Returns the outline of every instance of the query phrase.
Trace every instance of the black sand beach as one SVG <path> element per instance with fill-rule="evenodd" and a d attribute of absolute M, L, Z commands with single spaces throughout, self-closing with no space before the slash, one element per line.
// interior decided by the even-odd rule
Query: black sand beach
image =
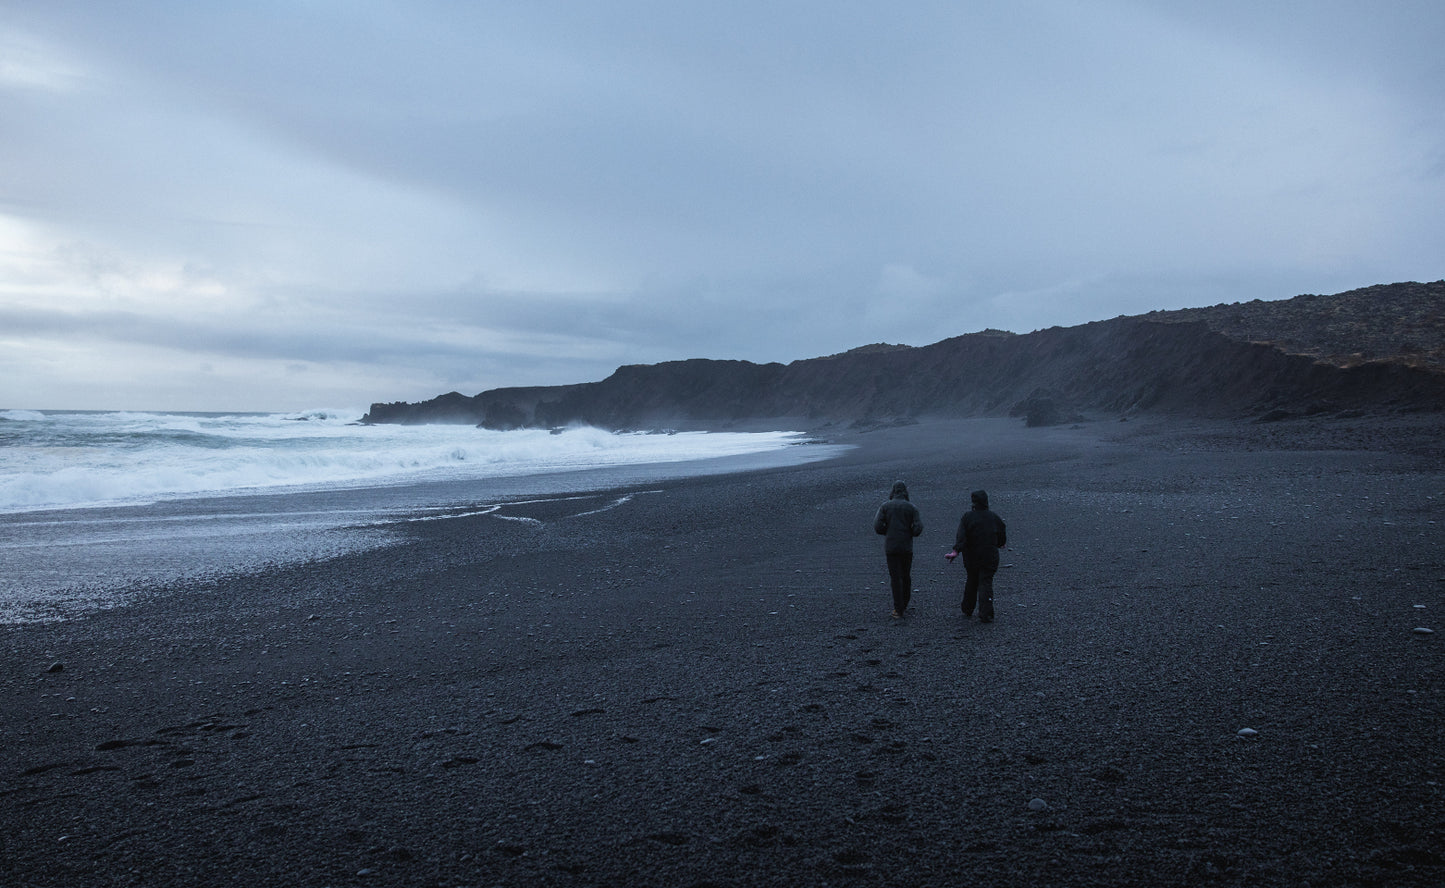
<path fill-rule="evenodd" d="M 1445 882 L 1445 735 L 1440 614 L 1445 613 L 1445 470 L 1439 415 L 1263 424 L 1140 422 L 1034 430 L 1003 420 L 933 423 L 855 435 L 859 450 L 835 461 L 514 506 L 494 515 L 408 525 L 405 545 L 157 592 L 133 604 L 62 623 L 0 627 L 0 883 L 6 886 L 649 885 L 1439 885 Z M 970 490 L 981 486 L 1010 525 L 993 625 L 964 620 L 958 609 L 963 570 L 942 560 Z M 911 614 L 894 621 L 874 511 L 900 477 L 923 513 Z"/>

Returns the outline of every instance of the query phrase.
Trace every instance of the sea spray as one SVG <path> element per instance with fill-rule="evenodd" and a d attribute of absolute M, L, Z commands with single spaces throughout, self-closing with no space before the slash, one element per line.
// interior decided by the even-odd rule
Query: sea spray
<path fill-rule="evenodd" d="M 299 489 L 319 489 L 517 476 L 603 467 L 694 460 L 771 451 L 803 440 L 797 433 L 614 433 L 584 426 L 553 433 L 546 430 L 492 431 L 465 425 L 359 425 L 360 411 L 314 410 L 291 414 L 224 414 L 46 412 L 0 411 L 0 512 L 151 502 L 198 496 L 219 496 Z"/>

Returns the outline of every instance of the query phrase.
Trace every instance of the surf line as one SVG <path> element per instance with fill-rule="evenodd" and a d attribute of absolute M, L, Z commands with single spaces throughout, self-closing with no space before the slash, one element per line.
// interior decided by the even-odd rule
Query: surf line
<path fill-rule="evenodd" d="M 404 520 L 408 522 L 435 521 L 488 515 L 494 513 L 502 508 L 502 503 L 486 507 L 479 511 L 406 517 Z"/>
<path fill-rule="evenodd" d="M 524 516 L 495 515 L 497 519 L 517 522 L 539 527 L 544 525 L 541 520 Z"/>
<path fill-rule="evenodd" d="M 648 490 L 624 495 L 616 499 L 609 504 L 600 508 L 588 511 L 578 513 L 573 517 L 580 517 L 599 514 L 624 505 L 629 502 L 637 495 L 662 493 L 662 490 Z"/>
<path fill-rule="evenodd" d="M 596 495 L 587 494 L 513 501 L 492 504 L 468 511 L 406 517 L 405 521 L 411 522 L 444 520 L 491 515 L 501 520 L 514 521 L 539 526 L 545 524 L 541 520 L 529 517 L 498 514 L 502 508 L 550 503 L 597 499 Z M 603 513 L 624 505 L 639 495 L 662 493 L 661 489 L 638 491 L 620 496 L 602 507 L 573 514 L 567 517 L 581 517 Z"/>
<path fill-rule="evenodd" d="M 644 494 L 662 493 L 658 490 L 640 491 L 623 495 L 615 499 L 606 505 L 599 508 L 572 514 L 566 517 L 583 517 L 603 513 L 619 507 L 629 502 L 636 496 Z M 562 502 L 596 498 L 591 496 L 571 496 L 515 502 L 504 505 L 524 505 L 554 502 Z M 494 514 L 497 519 L 521 522 L 540 527 L 545 524 L 541 520 L 529 517 Z"/>

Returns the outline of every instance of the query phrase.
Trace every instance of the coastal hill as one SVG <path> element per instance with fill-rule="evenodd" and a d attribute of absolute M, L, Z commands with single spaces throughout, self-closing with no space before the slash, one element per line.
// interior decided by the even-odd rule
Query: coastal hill
<path fill-rule="evenodd" d="M 1270 419 L 1322 413 L 1445 410 L 1445 282 L 1384 284 L 1339 294 L 1156 312 L 1022 334 L 987 330 L 918 347 L 878 344 L 786 364 L 700 359 L 621 367 L 604 381 L 559 386 L 499 388 L 468 396 L 453 392 L 423 402 L 373 403 L 364 423 L 474 423 L 488 428 L 555 427 L 581 423 L 607 428 L 715 428 L 771 420 L 817 425 L 829 422 L 890 423 L 928 416 L 1017 415 L 1036 425 L 1147 412 Z"/>

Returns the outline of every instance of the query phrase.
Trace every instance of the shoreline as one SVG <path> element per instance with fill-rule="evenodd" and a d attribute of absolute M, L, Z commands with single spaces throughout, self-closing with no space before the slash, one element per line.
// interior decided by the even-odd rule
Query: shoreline
<path fill-rule="evenodd" d="M 752 453 L 441 480 L 429 479 L 389 483 L 353 483 L 176 497 L 137 503 L 95 504 L 0 513 L 0 555 L 7 568 L 0 580 L 0 625 L 70 618 L 118 604 L 139 587 L 171 586 L 208 576 L 244 574 L 271 567 L 309 563 L 351 551 L 389 547 L 394 541 L 390 531 L 416 515 L 444 515 L 478 499 L 502 501 L 561 492 L 605 490 L 661 480 L 766 469 L 828 458 L 839 446 L 804 441 Z"/>
<path fill-rule="evenodd" d="M 986 421 L 937 422 L 848 436 L 859 448 L 830 461 L 734 474 L 644 482 L 568 500 L 515 503 L 498 513 L 407 525 L 396 547 L 161 589 L 127 606 L 62 623 L 0 627 L 9 673 L 0 689 L 0 870 L 16 886 L 250 884 L 544 885 L 999 884 L 1141 885 L 1438 884 L 1445 875 L 1445 707 L 1439 637 L 1413 633 L 1445 609 L 1445 551 L 1435 522 L 1445 513 L 1445 465 L 1427 449 L 1439 418 L 1289 427 L 1159 421 L 1036 430 Z M 957 609 L 963 571 L 941 560 L 972 488 L 985 486 L 1010 529 L 994 625 L 963 620 Z M 910 616 L 894 622 L 872 513 L 901 476 L 923 514 Z"/>

